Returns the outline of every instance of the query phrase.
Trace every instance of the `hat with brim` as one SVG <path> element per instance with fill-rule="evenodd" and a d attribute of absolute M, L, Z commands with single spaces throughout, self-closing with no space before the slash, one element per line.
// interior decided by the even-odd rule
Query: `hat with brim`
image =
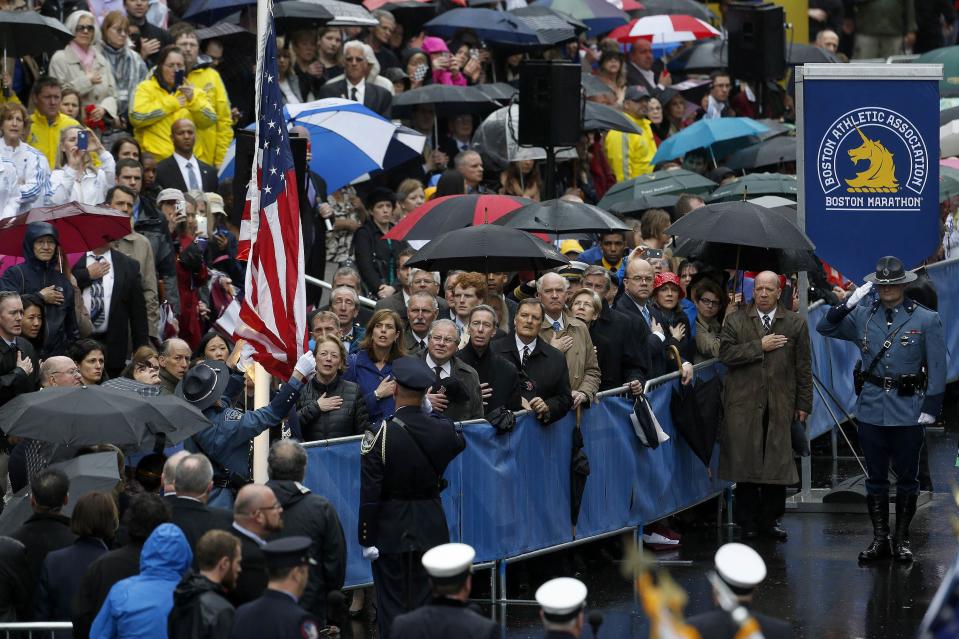
<path fill-rule="evenodd" d="M 877 264 L 875 273 L 866 275 L 864 280 L 879 285 L 893 285 L 906 284 L 917 280 L 917 275 L 910 271 L 906 271 L 901 260 L 893 256 L 885 256 L 880 258 Z"/>
<path fill-rule="evenodd" d="M 184 399 L 201 411 L 213 405 L 222 395 L 225 390 L 230 378 L 229 368 L 222 361 L 206 360 L 200 362 L 188 371 L 175 390 L 175 395 Z"/>

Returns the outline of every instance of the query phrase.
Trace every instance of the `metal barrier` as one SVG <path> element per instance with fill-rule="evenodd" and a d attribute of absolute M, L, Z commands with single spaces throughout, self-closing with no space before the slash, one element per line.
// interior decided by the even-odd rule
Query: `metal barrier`
<path fill-rule="evenodd" d="M 74 625 L 70 622 L 19 622 L 17 623 L 0 623 L 0 636 L 4 639 L 29 639 L 47 637 L 55 637 L 58 631 L 72 631 Z"/>

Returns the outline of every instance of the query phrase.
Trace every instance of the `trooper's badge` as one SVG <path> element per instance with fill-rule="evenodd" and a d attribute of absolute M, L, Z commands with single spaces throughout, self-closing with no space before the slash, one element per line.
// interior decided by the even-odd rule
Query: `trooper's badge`
<path fill-rule="evenodd" d="M 361 454 L 365 455 L 373 450 L 379 437 L 385 427 L 386 423 L 384 420 L 375 434 L 370 431 L 366 431 L 363 439 L 361 442 Z"/>
<path fill-rule="evenodd" d="M 300 628 L 302 639 L 318 639 L 320 636 L 319 630 L 316 623 L 310 619 L 302 623 Z"/>
<path fill-rule="evenodd" d="M 242 410 L 234 408 L 229 408 L 224 411 L 224 419 L 228 421 L 239 421 L 244 414 Z"/>

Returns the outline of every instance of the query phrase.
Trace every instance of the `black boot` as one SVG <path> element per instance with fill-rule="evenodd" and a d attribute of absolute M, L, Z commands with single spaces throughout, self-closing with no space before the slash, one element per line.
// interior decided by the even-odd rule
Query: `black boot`
<path fill-rule="evenodd" d="M 897 562 L 911 562 L 913 559 L 913 554 L 910 547 L 909 530 L 911 521 L 916 511 L 918 495 L 907 495 L 897 494 L 896 501 L 896 513 L 894 555 Z"/>
<path fill-rule="evenodd" d="M 889 537 L 890 530 L 889 525 L 889 510 L 888 495 L 882 495 L 867 495 L 866 499 L 868 510 L 874 531 L 874 539 L 865 551 L 859 553 L 858 559 L 862 562 L 867 562 L 892 557 L 892 550 Z"/>

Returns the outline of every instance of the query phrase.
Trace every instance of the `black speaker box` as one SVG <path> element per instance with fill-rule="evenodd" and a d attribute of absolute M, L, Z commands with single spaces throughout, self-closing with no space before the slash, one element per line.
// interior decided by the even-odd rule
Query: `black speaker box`
<path fill-rule="evenodd" d="M 581 66 L 576 64 L 541 61 L 528 61 L 522 64 L 520 74 L 519 119 L 519 144 L 543 147 L 573 146 L 579 141 L 581 124 Z"/>
<path fill-rule="evenodd" d="M 727 30 L 729 67 L 734 78 L 753 81 L 780 80 L 785 74 L 786 69 L 785 48 L 785 16 L 784 7 L 767 3 L 757 4 L 734 2 L 727 6 L 725 25 Z"/>
<path fill-rule="evenodd" d="M 252 130 L 241 129 L 236 131 L 233 187 L 234 205 L 231 215 L 231 223 L 239 227 L 246 197 L 247 186 L 251 178 L 255 144 L 255 136 Z M 308 167 L 306 158 L 307 146 L 307 138 L 289 137 L 297 180 L 298 193 L 305 193 L 305 182 Z"/>

